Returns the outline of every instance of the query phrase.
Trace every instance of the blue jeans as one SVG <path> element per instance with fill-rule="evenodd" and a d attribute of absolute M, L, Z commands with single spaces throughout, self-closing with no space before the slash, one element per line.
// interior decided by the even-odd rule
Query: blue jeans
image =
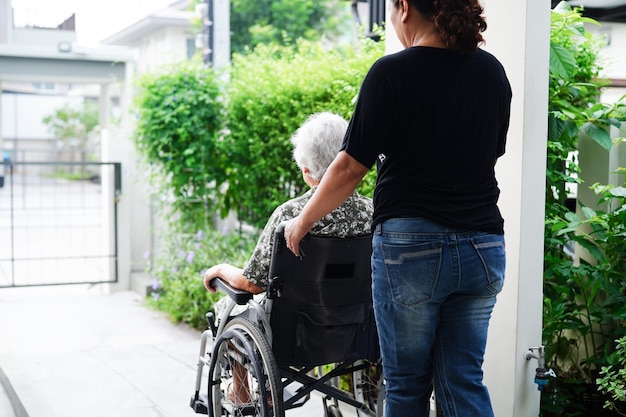
<path fill-rule="evenodd" d="M 380 342 L 387 392 L 386 417 L 427 417 L 429 412 L 429 398 L 434 386 L 436 398 L 446 417 L 494 417 L 488 392 L 483 383 L 482 367 L 490 317 L 498 294 L 503 286 L 505 266 L 504 236 L 480 232 L 456 231 L 422 218 L 398 218 L 388 220 L 377 226 L 374 233 L 372 262 L 374 307 Z"/>

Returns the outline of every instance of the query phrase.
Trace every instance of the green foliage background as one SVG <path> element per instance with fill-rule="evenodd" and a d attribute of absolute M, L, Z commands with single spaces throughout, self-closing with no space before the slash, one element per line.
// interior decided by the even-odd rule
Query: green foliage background
<path fill-rule="evenodd" d="M 99 104 L 97 100 L 86 99 L 78 106 L 74 106 L 67 103 L 53 111 L 42 119 L 42 123 L 62 146 L 58 151 L 67 153 L 73 162 L 84 162 L 98 159 L 97 152 L 100 145 L 99 140 L 94 137 L 91 144 L 90 140 L 92 134 L 99 124 Z M 58 178 L 63 178 L 71 180 L 82 180 L 94 178 L 97 171 L 87 166 L 59 166 L 52 175 Z M 75 154 L 79 155 L 76 161 Z"/>
<path fill-rule="evenodd" d="M 144 163 L 144 168 L 152 173 L 151 180 L 158 190 L 156 194 L 163 214 L 179 232 L 193 233 L 199 230 L 205 230 L 211 226 L 218 186 L 224 181 L 225 175 L 222 154 L 219 144 L 222 124 L 223 104 L 218 77 L 213 71 L 194 62 L 183 62 L 162 68 L 159 72 L 143 74 L 138 80 L 134 106 L 137 116 L 137 123 L 135 131 L 135 143 Z"/>
<path fill-rule="evenodd" d="M 215 302 L 222 297 L 223 293 L 210 293 L 203 287 L 202 278 L 205 270 L 210 266 L 221 263 L 228 263 L 236 265 L 243 265 L 250 255 L 256 243 L 257 234 L 230 230 L 217 230 L 210 228 L 205 231 L 200 230 L 193 234 L 172 234 L 165 242 L 163 253 L 155 259 L 154 265 L 149 265 L 150 274 L 153 278 L 151 304 L 157 308 L 166 312 L 173 321 L 186 323 L 195 328 L 200 329 L 206 329 L 205 313 L 212 309 Z"/>
<path fill-rule="evenodd" d="M 228 175 L 228 188 L 224 196 L 224 210 L 234 210 L 242 221 L 261 228 L 275 207 L 286 200 L 302 193 L 306 187 L 292 157 L 292 147 L 289 141 L 290 137 L 309 115 L 322 111 L 332 111 L 348 119 L 351 115 L 360 84 L 371 64 L 383 53 L 382 44 L 364 38 L 359 50 L 349 47 L 327 49 L 318 43 L 302 41 L 293 46 L 261 45 L 250 55 L 236 55 L 233 60 L 231 79 L 227 91 L 228 99 L 226 127 L 229 133 L 224 139 L 224 150 Z M 367 179 L 368 188 L 360 191 L 371 194 L 371 179 Z"/>
<path fill-rule="evenodd" d="M 237 35 L 231 37 L 231 49 L 233 53 L 244 53 L 254 49 L 260 44 L 290 44 L 300 39 L 312 40 L 316 41 L 324 38 L 336 40 L 345 29 L 346 22 L 350 22 L 349 2 L 341 0 L 231 0 L 231 32 Z"/>
<path fill-rule="evenodd" d="M 384 43 L 364 39 L 357 49 L 350 47 L 325 48 L 318 43 L 301 40 L 291 45 L 261 45 L 247 55 L 235 55 L 228 73 L 219 74 L 197 62 L 176 64 L 142 76 L 137 80 L 135 144 L 142 158 L 142 165 L 149 175 L 154 197 L 167 223 L 159 241 L 160 253 L 145 256 L 155 260 L 148 270 L 155 279 L 153 304 L 176 319 L 202 328 L 205 312 L 211 309 L 218 296 L 208 295 L 201 282 L 202 273 L 209 266 L 224 262 L 242 266 L 252 252 L 259 230 L 277 205 L 302 192 L 305 186 L 292 157 L 291 135 L 310 114 L 321 111 L 332 111 L 349 119 L 362 80 L 373 61 L 383 54 Z M 235 211 L 241 224 L 238 230 L 215 230 L 214 219 Z M 371 196 L 375 179 L 373 170 L 362 184 L 361 191 Z"/>
<path fill-rule="evenodd" d="M 589 415 L 580 398 L 587 384 L 593 385 L 598 371 L 606 362 L 613 348 L 612 340 L 624 333 L 626 272 L 623 255 L 626 235 L 624 231 L 624 186 L 582 184 L 579 177 L 580 171 L 577 153 L 580 136 L 587 136 L 608 151 L 624 139 L 618 138 L 613 142 L 608 132 L 611 125 L 619 128 L 626 117 L 626 106 L 623 101 L 612 105 L 598 103 L 598 96 L 606 82 L 599 78 L 602 63 L 599 54 L 605 39 L 592 36 L 583 25 L 596 23 L 582 16 L 580 9 L 573 9 L 563 1 L 551 13 L 549 104 L 547 154 L 544 257 L 544 284 L 543 341 L 546 346 L 546 367 L 554 369 L 558 377 L 542 391 L 541 415 L 545 417 L 560 416 Z M 582 217 L 576 213 L 576 208 L 567 205 L 568 189 L 572 185 L 591 187 L 597 194 L 600 205 L 611 201 L 606 207 L 619 209 L 601 211 L 585 206 L 578 200 Z M 589 250 L 590 258 L 577 260 L 563 250 L 573 244 Z"/>

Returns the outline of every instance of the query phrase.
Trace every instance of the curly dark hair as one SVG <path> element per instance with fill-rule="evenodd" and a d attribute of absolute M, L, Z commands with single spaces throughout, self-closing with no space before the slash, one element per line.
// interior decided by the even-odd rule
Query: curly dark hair
<path fill-rule="evenodd" d="M 408 0 L 413 7 L 424 17 L 433 21 L 447 48 L 460 52 L 472 52 L 476 50 L 478 46 L 484 43 L 484 39 L 481 33 L 486 30 L 487 24 L 483 15 L 484 10 L 478 0 Z"/>

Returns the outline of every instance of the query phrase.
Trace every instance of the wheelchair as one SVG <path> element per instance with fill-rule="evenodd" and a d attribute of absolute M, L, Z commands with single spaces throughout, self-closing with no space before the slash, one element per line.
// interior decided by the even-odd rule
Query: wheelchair
<path fill-rule="evenodd" d="M 202 333 L 195 386 L 190 405 L 195 412 L 213 417 L 238 416 L 284 417 L 286 411 L 300 407 L 310 399 L 313 391 L 321 394 L 325 417 L 342 417 L 340 405 L 355 409 L 357 417 L 383 416 L 385 389 L 371 296 L 371 236 L 340 238 L 306 236 L 300 244 L 301 257 L 297 258 L 287 249 L 283 234 L 284 227 L 280 224 L 275 234 L 267 289 L 261 300 L 246 291 L 235 289 L 219 278 L 212 281 L 216 288 L 226 293 L 228 305 L 217 317 L 211 312 L 207 313 L 208 329 Z"/>

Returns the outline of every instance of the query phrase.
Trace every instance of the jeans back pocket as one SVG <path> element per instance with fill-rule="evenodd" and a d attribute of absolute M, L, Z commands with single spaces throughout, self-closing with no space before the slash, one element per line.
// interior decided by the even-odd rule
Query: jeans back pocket
<path fill-rule="evenodd" d="M 382 251 L 388 280 L 394 301 L 406 306 L 413 306 L 432 299 L 436 290 L 442 255 L 442 242 L 438 241 L 428 242 L 429 243 L 397 245 L 382 243 Z"/>

